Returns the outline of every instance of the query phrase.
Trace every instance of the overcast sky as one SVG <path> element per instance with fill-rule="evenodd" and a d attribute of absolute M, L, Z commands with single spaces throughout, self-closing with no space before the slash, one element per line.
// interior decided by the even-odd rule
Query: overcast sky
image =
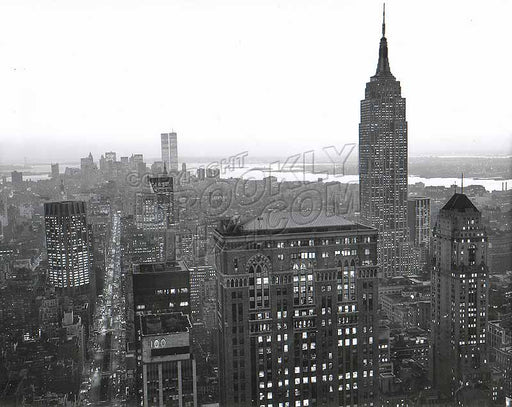
<path fill-rule="evenodd" d="M 196 0 L 136 1 L 2 0 L 0 4 L 0 163 L 19 161 L 74 161 L 92 151 L 96 159 L 101 152 L 113 150 L 124 156 L 138 151 L 148 157 L 159 157 L 159 133 L 174 129 L 178 134 L 179 152 L 181 156 L 230 155 L 247 150 L 250 156 L 281 155 L 358 141 L 359 105 L 366 83 L 376 68 L 381 27 L 382 1 L 341 0 L 234 1 Z M 391 71 L 402 83 L 402 94 L 407 100 L 407 118 L 409 125 L 409 151 L 411 155 L 434 154 L 511 153 L 512 145 L 512 51 L 512 1 L 430 1 L 392 0 L 387 2 L 387 33 Z"/>

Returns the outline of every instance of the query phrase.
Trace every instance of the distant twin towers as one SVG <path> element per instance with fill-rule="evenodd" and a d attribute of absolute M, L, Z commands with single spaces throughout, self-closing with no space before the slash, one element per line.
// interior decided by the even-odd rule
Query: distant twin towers
<path fill-rule="evenodd" d="M 172 171 L 178 171 L 178 161 L 177 138 L 177 132 L 172 132 L 168 133 L 161 133 L 161 148 L 162 162 L 166 169 Z"/>

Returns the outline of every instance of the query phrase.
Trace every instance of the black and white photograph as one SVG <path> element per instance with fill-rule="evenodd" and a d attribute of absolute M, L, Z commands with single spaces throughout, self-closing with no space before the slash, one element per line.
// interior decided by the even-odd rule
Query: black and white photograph
<path fill-rule="evenodd" d="M 512 0 L 365 0 L 0 0 L 0 407 L 512 407 Z"/>

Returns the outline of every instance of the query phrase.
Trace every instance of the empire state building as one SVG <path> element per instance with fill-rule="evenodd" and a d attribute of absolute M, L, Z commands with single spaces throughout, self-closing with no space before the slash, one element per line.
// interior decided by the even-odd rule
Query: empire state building
<path fill-rule="evenodd" d="M 361 101 L 361 120 L 359 128 L 359 176 L 361 219 L 379 230 L 378 258 L 385 277 L 400 275 L 409 272 L 409 260 L 407 218 L 407 196 L 408 160 L 407 137 L 406 103 L 401 94 L 400 82 L 396 80 L 390 70 L 387 41 L 385 34 L 385 11 L 384 11 L 378 63 L 376 73 L 366 85 L 365 99 Z"/>

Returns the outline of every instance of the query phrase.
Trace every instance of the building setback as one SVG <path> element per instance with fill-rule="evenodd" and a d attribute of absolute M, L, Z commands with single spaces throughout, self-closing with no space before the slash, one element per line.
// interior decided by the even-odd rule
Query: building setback
<path fill-rule="evenodd" d="M 378 64 L 376 73 L 366 85 L 365 99 L 361 101 L 361 122 L 359 126 L 359 177 L 361 218 L 363 222 L 375 227 L 379 233 L 379 260 L 385 277 L 404 274 L 409 272 L 410 255 L 409 251 L 407 225 L 407 186 L 408 166 L 406 103 L 401 94 L 401 85 L 390 72 L 387 42 L 385 35 L 385 21 L 383 21 Z"/>
<path fill-rule="evenodd" d="M 219 368 L 222 406 L 280 406 L 354 405 L 368 406 L 376 400 L 378 389 L 378 320 L 377 316 L 378 294 L 377 233 L 375 229 L 353 223 L 339 217 L 320 214 L 306 221 L 301 215 L 275 212 L 243 224 L 224 220 L 215 232 L 218 288 Z"/>

